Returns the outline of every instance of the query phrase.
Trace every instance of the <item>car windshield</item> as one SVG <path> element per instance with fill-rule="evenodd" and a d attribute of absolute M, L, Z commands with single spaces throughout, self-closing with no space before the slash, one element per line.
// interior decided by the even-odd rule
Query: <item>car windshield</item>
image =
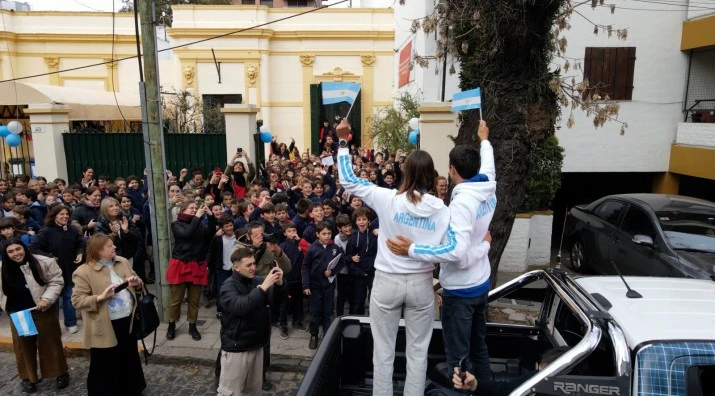
<path fill-rule="evenodd" d="M 670 246 L 675 249 L 699 252 L 715 253 L 715 213 L 689 212 L 682 211 L 678 212 L 669 211 L 657 213 L 664 234 Z"/>

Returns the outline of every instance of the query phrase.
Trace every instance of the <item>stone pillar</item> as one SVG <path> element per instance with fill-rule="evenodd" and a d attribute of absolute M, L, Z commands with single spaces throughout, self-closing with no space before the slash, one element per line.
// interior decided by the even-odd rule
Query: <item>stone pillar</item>
<path fill-rule="evenodd" d="M 313 82 L 313 65 L 315 61 L 315 56 L 312 54 L 304 53 L 299 56 L 302 68 L 303 109 L 303 149 L 312 149 L 311 128 L 311 111 L 310 90 L 310 86 Z"/>
<path fill-rule="evenodd" d="M 373 110 L 374 88 L 374 65 L 376 61 L 374 54 L 365 54 L 361 56 L 361 62 L 363 66 L 362 87 L 362 122 L 361 145 L 364 147 L 372 147 L 372 141 L 370 135 L 371 120 L 374 115 Z"/>
<path fill-rule="evenodd" d="M 35 173 L 51 180 L 59 177 L 68 180 L 65 151 L 62 133 L 69 132 L 69 106 L 60 104 L 44 103 L 40 104 L 32 104 L 23 112 L 30 116 L 30 124 L 33 141 L 35 164 Z"/>
<path fill-rule="evenodd" d="M 254 105 L 248 105 L 228 104 L 220 111 L 225 114 L 226 128 L 227 160 L 231 159 L 239 147 L 248 152 L 251 159 L 257 163 L 264 160 L 255 157 L 254 140 L 253 136 L 256 132 L 256 124 L 257 114 L 261 108 Z"/>
<path fill-rule="evenodd" d="M 48 68 L 48 72 L 55 73 L 48 76 L 50 85 L 58 86 L 62 85 L 60 80 L 58 70 L 59 72 L 59 67 L 60 57 L 43 57 L 44 61 Z"/>
<path fill-rule="evenodd" d="M 434 102 L 432 103 L 423 103 L 418 110 L 420 114 L 419 124 L 420 134 L 420 148 L 426 151 L 432 156 L 436 169 L 440 176 L 447 177 L 449 168 L 449 162 L 448 155 L 454 145 L 447 135 L 457 136 L 458 132 L 457 113 L 451 112 L 451 103 L 441 102 Z"/>
<path fill-rule="evenodd" d="M 669 172 L 664 172 L 654 176 L 653 185 L 653 193 L 666 194 L 679 194 L 679 175 Z"/>

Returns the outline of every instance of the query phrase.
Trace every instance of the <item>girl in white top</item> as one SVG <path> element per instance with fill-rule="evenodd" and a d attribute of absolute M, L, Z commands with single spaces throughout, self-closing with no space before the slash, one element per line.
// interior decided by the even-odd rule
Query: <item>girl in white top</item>
<path fill-rule="evenodd" d="M 378 249 L 375 265 L 376 272 L 370 300 L 371 329 L 374 341 L 373 360 L 373 396 L 391 396 L 393 392 L 392 378 L 396 339 L 400 317 L 403 311 L 406 324 L 407 366 L 404 395 L 424 395 L 428 348 L 431 338 L 434 318 L 432 280 L 433 264 L 418 261 L 408 257 L 395 255 L 386 247 L 387 238 L 403 235 L 421 244 L 440 244 L 448 228 L 450 218 L 448 209 L 441 200 L 426 193 L 433 189 L 436 173 L 431 155 L 423 151 L 415 151 L 406 158 L 402 183 L 398 190 L 382 188 L 356 177 L 352 170 L 351 159 L 347 144 L 350 127 L 344 119 L 336 130 L 341 143 L 338 152 L 338 167 L 340 182 L 347 192 L 358 196 L 377 213 L 380 220 L 380 231 L 378 237 Z"/>

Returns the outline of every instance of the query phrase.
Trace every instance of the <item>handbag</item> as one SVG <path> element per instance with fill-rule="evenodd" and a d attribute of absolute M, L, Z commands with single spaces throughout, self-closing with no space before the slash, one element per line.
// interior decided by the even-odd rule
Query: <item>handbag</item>
<path fill-rule="evenodd" d="M 150 293 L 144 284 L 144 290 L 138 292 L 137 305 L 133 320 L 132 335 L 141 340 L 143 349 L 145 364 L 148 364 L 148 357 L 152 355 L 156 346 L 156 341 L 157 335 L 156 331 L 160 323 L 158 312 L 154 303 L 157 297 Z M 153 345 L 151 351 L 148 350 L 143 340 L 152 333 L 154 333 Z"/>

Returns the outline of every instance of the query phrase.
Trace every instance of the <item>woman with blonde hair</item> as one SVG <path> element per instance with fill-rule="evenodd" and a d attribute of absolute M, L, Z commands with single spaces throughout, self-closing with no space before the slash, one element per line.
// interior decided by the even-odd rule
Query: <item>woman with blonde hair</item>
<path fill-rule="evenodd" d="M 137 250 L 141 236 L 139 231 L 134 222 L 122 213 L 119 203 L 115 198 L 106 198 L 101 201 L 100 209 L 95 228 L 95 232 L 105 234 L 111 237 L 116 247 L 116 254 L 127 259 L 133 265 L 133 254 Z"/>
<path fill-rule="evenodd" d="M 115 246 L 110 235 L 97 234 L 89 239 L 86 250 L 87 262 L 79 267 L 73 274 L 74 288 L 72 298 L 73 306 L 81 311 L 84 319 L 84 344 L 90 351 L 90 363 L 87 381 L 88 395 L 115 396 L 140 395 L 146 386 L 137 347 L 137 339 L 131 334 L 136 305 L 135 291 L 141 290 L 143 282 L 132 270 L 127 260 L 117 255 Z M 125 283 L 127 287 L 118 291 L 117 287 Z"/>
<path fill-rule="evenodd" d="M 14 325 L 10 325 L 16 362 L 23 392 L 30 393 L 37 391 L 36 384 L 39 380 L 37 373 L 38 352 L 42 378 L 56 377 L 56 389 L 66 388 L 69 383 L 68 367 L 63 349 L 57 311 L 53 306 L 64 286 L 62 271 L 53 258 L 36 255 L 31 255 L 25 245 L 17 237 L 7 241 L 3 246 L 0 283 L 0 307 L 9 314 L 33 308 L 32 317 L 38 332 L 37 336 L 19 337 Z"/>

